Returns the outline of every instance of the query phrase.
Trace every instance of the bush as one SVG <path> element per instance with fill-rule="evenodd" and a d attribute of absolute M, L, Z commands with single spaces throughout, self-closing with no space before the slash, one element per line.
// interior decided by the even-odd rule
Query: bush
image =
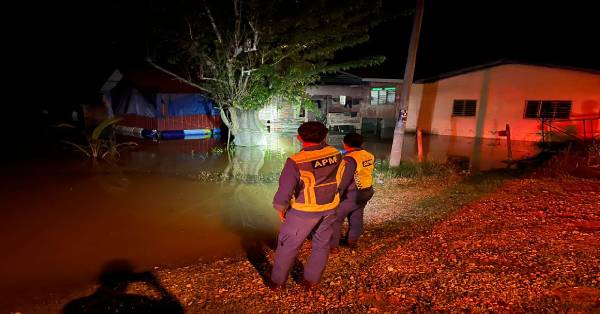
<path fill-rule="evenodd" d="M 558 177 L 566 177 L 571 176 L 595 179 L 600 179 L 600 144 L 596 142 L 585 145 L 572 145 L 567 149 L 559 153 L 550 155 L 551 156 L 536 173 L 543 176 Z"/>
<path fill-rule="evenodd" d="M 600 143 L 596 142 L 594 142 L 586 147 L 586 151 L 587 165 L 590 166 L 600 166 Z"/>

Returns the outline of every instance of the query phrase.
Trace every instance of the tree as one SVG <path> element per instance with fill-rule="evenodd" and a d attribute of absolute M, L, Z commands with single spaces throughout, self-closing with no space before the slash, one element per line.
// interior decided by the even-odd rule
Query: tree
<path fill-rule="evenodd" d="M 222 119 L 235 137 L 235 144 L 241 146 L 265 145 L 264 128 L 258 119 L 258 110 L 278 99 L 283 99 L 289 104 L 310 109 L 314 106 L 305 90 L 307 86 L 318 81 L 321 74 L 357 67 L 371 66 L 383 62 L 384 57 L 367 57 L 356 61 L 338 63 L 332 62 L 335 52 L 368 41 L 368 30 L 379 22 L 380 0 L 371 1 L 349 0 L 342 1 L 330 0 L 228 0 L 209 2 L 205 0 L 184 5 L 183 17 L 175 29 L 168 30 L 162 29 L 168 40 L 161 51 L 163 58 L 184 73 L 185 78 L 207 93 L 220 109 Z"/>

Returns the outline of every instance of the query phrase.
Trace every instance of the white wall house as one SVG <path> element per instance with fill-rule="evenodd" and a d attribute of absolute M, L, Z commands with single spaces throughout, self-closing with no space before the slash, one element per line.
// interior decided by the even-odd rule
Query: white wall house
<path fill-rule="evenodd" d="M 541 139 L 542 118 L 556 126 L 580 137 L 590 137 L 600 135 L 600 72 L 544 65 L 537 65 L 509 62 L 498 62 L 463 70 L 422 81 L 414 85 L 411 93 L 407 125 L 410 130 L 421 128 L 425 133 L 467 137 L 495 138 L 499 136 L 499 131 L 505 130 L 506 124 L 510 124 L 512 140 L 537 141 Z"/>

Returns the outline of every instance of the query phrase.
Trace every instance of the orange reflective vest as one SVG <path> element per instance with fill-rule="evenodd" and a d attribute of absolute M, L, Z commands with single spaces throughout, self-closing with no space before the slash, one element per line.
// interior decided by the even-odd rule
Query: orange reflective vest
<path fill-rule="evenodd" d="M 339 168 L 341 161 L 341 153 L 335 148 L 331 146 L 326 146 L 317 150 L 303 150 L 290 157 L 299 170 L 303 187 L 302 192 L 291 200 L 291 207 L 299 211 L 312 212 L 320 212 L 335 209 L 339 203 L 338 185 L 342 174 Z"/>
<path fill-rule="evenodd" d="M 351 151 L 344 155 L 353 158 L 356 163 L 356 170 L 354 176 L 355 183 L 358 190 L 361 190 L 369 188 L 373 186 L 373 174 L 375 157 L 367 151 L 362 149 Z"/>

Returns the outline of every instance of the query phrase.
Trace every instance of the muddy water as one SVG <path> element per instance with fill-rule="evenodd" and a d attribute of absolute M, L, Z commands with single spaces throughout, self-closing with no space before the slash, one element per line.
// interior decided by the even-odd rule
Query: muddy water
<path fill-rule="evenodd" d="M 113 259 L 128 259 L 143 270 L 162 265 L 172 266 L 194 262 L 199 259 L 241 254 L 240 242 L 242 236 L 250 237 L 258 231 L 276 234 L 276 218 L 270 209 L 268 195 L 272 195 L 274 187 L 270 185 L 256 185 L 240 187 L 224 186 L 220 187 L 187 179 L 149 174 L 99 174 L 90 176 L 47 176 L 13 179 L 10 185 L 2 184 L 2 199 L 6 199 L 5 191 L 10 191 L 10 199 L 4 203 L 0 225 L 2 257 L 0 264 L 0 295 L 9 295 L 15 292 L 19 295 L 29 292 L 38 293 L 60 287 L 92 282 L 102 265 Z M 241 194 L 249 196 L 244 200 L 238 199 Z"/>
<path fill-rule="evenodd" d="M 440 136 L 424 136 L 422 146 L 423 156 L 423 160 L 442 163 L 449 162 L 462 162 L 470 169 L 476 171 L 482 171 L 499 168 L 506 168 L 508 156 L 506 138 L 492 139 L 479 139 L 462 137 Z M 512 160 L 518 160 L 533 157 L 540 151 L 534 142 L 513 141 L 511 145 L 512 155 Z M 410 135 L 405 138 L 404 144 L 402 160 L 418 160 L 418 150 L 416 136 Z"/>
<path fill-rule="evenodd" d="M 30 298 L 55 293 L 60 294 L 71 289 L 93 283 L 102 265 L 114 259 L 128 259 L 141 271 L 163 266 L 175 266 L 218 257 L 243 255 L 245 248 L 261 245 L 276 235 L 278 224 L 277 216 L 270 206 L 276 187 L 275 179 L 287 156 L 301 147 L 292 135 L 272 135 L 268 151 L 239 149 L 233 157 L 216 148 L 223 144 L 215 140 L 175 141 L 158 143 L 144 142 L 136 149 L 123 155 L 118 164 L 110 165 L 103 163 L 96 165 L 76 159 L 34 160 L 3 165 L 0 186 L 1 209 L 0 214 L 0 250 L 3 256 L 0 260 L 0 310 L 19 310 L 19 304 L 26 304 Z M 425 160 L 445 161 L 450 157 L 466 158 L 482 169 L 501 166 L 506 154 L 505 146 L 498 142 L 446 137 L 425 137 L 423 148 Z M 366 146 L 381 159 L 388 158 L 391 143 L 370 139 Z M 232 182 L 216 180 L 205 182 L 205 173 L 243 174 L 241 181 Z M 405 160 L 418 158 L 416 143 L 413 135 L 405 140 Z M 517 158 L 535 154 L 531 143 L 513 146 L 513 155 Z M 331 135 L 329 141 L 339 147 L 343 135 Z"/>

